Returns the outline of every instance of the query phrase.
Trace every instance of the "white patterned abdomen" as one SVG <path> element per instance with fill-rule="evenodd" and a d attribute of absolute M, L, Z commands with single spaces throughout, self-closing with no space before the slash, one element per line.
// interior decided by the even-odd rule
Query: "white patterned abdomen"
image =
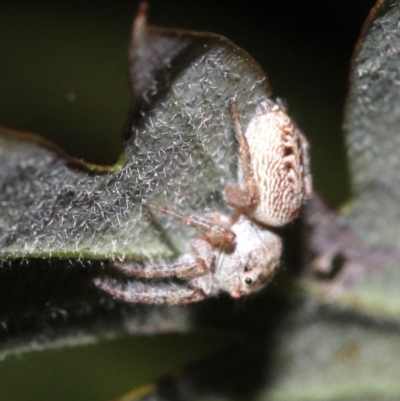
<path fill-rule="evenodd" d="M 260 105 L 256 116 L 250 122 L 245 133 L 249 146 L 254 177 L 258 187 L 259 195 L 259 200 L 251 214 L 253 218 L 262 223 L 273 226 L 282 226 L 297 217 L 304 200 L 311 196 L 311 177 L 309 173 L 309 167 L 308 144 L 306 140 L 282 108 L 276 105 L 271 107 L 272 102 L 268 101 Z"/>

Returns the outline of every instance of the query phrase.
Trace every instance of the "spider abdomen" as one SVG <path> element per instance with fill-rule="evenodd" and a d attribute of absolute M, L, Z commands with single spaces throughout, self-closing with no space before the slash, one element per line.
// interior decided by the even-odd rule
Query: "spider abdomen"
<path fill-rule="evenodd" d="M 245 135 L 249 146 L 254 177 L 258 187 L 259 199 L 252 212 L 252 217 L 262 223 L 273 226 L 282 226 L 296 218 L 304 200 L 309 197 L 311 190 L 311 180 L 306 173 L 309 171 L 308 156 L 303 154 L 308 150 L 302 142 L 302 135 L 283 109 L 275 104 L 272 106 L 270 100 L 260 104 L 257 114 L 249 123 Z"/>

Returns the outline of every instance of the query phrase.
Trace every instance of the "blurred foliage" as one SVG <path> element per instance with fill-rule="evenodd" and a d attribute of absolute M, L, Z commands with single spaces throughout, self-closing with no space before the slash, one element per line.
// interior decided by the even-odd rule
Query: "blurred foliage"
<path fill-rule="evenodd" d="M 96 344 L 90 342 L 85 346 L 43 351 L 39 353 L 30 353 L 17 357 L 11 357 L 0 364 L 0 397 L 5 400 L 45 400 L 56 399 L 61 401 L 82 400 L 106 400 L 112 398 L 117 394 L 126 392 L 131 388 L 147 382 L 178 368 L 184 363 L 205 357 L 231 342 L 229 338 L 209 332 L 200 332 L 189 335 L 180 335 L 167 334 L 150 337 L 146 336 L 127 337 L 116 340 L 103 341 Z"/>

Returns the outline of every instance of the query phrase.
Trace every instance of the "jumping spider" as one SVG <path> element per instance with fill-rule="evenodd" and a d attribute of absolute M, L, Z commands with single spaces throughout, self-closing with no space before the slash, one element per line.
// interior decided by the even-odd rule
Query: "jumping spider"
<path fill-rule="evenodd" d="M 149 279 L 171 277 L 182 279 L 183 284 L 167 284 L 148 281 L 132 280 L 125 283 L 108 277 L 99 277 L 95 279 L 95 284 L 115 298 L 127 302 L 152 303 L 162 303 L 177 305 L 196 302 L 217 294 L 221 290 L 227 292 L 234 298 L 239 298 L 259 290 L 271 280 L 278 268 L 282 249 L 281 238 L 267 227 L 278 227 L 287 224 L 298 216 L 302 203 L 311 196 L 312 187 L 309 166 L 309 143 L 288 116 L 283 106 L 268 99 L 262 99 L 257 106 L 256 111 L 245 132 L 242 128 L 236 104 L 232 102 L 229 107 L 234 123 L 240 149 L 238 183 L 227 185 L 224 191 L 225 200 L 232 210 L 232 216 L 228 217 L 218 213 L 208 214 L 200 218 L 194 216 L 179 214 L 167 208 L 147 203 L 147 207 L 180 220 L 183 224 L 201 229 L 202 233 L 191 240 L 186 252 L 173 262 L 158 261 L 141 264 L 132 262 L 113 262 L 112 267 L 126 275 Z"/>

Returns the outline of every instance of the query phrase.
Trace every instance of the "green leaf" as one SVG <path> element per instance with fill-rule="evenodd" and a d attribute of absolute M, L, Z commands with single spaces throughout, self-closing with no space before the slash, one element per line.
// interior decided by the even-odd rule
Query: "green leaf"
<path fill-rule="evenodd" d="M 44 147 L 29 142 L 4 139 L 11 150 L 3 157 L 12 165 L 12 154 L 22 154 L 7 172 L 16 176 L 15 183 L 25 183 L 16 193 L 26 201 L 24 189 L 39 181 L 33 172 L 37 171 L 51 184 L 65 174 L 55 187 L 61 190 L 69 183 L 72 192 L 68 196 L 49 191 L 46 199 L 53 199 L 52 210 L 63 210 L 55 199 L 75 202 L 70 215 L 82 216 L 76 232 L 84 235 L 73 240 L 65 252 L 47 237 L 36 239 L 37 219 L 15 227 L 2 216 L 9 231 L 18 230 L 30 248 L 42 240 L 45 259 L 27 257 L 26 248 L 15 249 L 16 260 L 7 255 L 0 273 L 0 302 L 5 338 L 3 355 L 20 350 L 70 344 L 120 332 L 155 332 L 203 327 L 232 332 L 238 339 L 234 346 L 203 363 L 188 368 L 181 374 L 165 378 L 148 391 L 145 399 L 211 399 L 308 400 L 390 400 L 399 398 L 400 355 L 397 251 L 398 247 L 396 189 L 386 198 L 378 188 L 389 188 L 386 181 L 396 184 L 396 132 L 389 122 L 397 118 L 396 102 L 385 103 L 386 92 L 373 94 L 385 85 L 389 99 L 396 96 L 395 81 L 386 84 L 378 80 L 388 74 L 397 77 L 390 59 L 396 55 L 396 21 L 399 2 L 383 2 L 364 29 L 364 43 L 355 62 L 346 123 L 354 188 L 354 202 L 340 218 L 322 209 L 317 227 L 327 237 L 314 250 L 324 253 L 324 245 L 330 246 L 349 263 L 333 280 L 315 280 L 311 268 L 297 276 L 291 275 L 304 256 L 299 235 L 296 224 L 289 229 L 293 241 L 286 244 L 286 270 L 266 291 L 240 305 L 223 297 L 186 308 L 152 307 L 117 303 L 91 286 L 90 279 L 111 258 L 123 256 L 141 259 L 149 257 L 173 257 L 181 251 L 194 232 L 162 216 L 150 215 L 141 205 L 142 198 L 190 212 L 227 211 L 220 192 L 225 184 L 236 177 L 236 146 L 227 106 L 227 99 L 237 93 L 245 123 L 252 110 L 252 100 L 269 93 L 264 78 L 250 57 L 219 36 L 153 29 L 142 43 L 149 53 L 132 51 L 131 65 L 151 62 L 148 69 L 135 69 L 130 72 L 134 86 L 131 115 L 135 128 L 126 145 L 123 165 L 101 173 L 93 166 L 85 166 Z M 117 239 L 126 247 L 121 250 L 107 248 L 114 235 L 107 224 L 101 232 L 95 228 L 102 219 L 113 222 Z M 42 226 L 57 228 L 58 214 L 47 216 Z M 387 32 L 394 41 L 386 46 L 387 58 L 379 45 L 387 39 L 381 32 Z M 30 168 L 23 169 L 30 152 L 36 155 Z M 9 204 L 10 210 L 23 214 L 25 209 L 16 204 Z M 81 202 L 76 202 L 83 188 L 90 188 Z M 381 60 L 376 76 L 374 67 L 374 59 Z M 64 213 L 71 231 L 72 224 L 68 213 Z M 97 217 L 88 220 L 93 226 L 87 225 L 86 215 Z M 385 134 L 390 135 L 391 146 L 387 145 Z M 139 399 L 137 393 L 123 399 Z M 305 222 L 310 225 L 310 214 L 305 214 Z M 125 200 L 113 208 L 113 201 Z M 151 76 L 142 75 L 142 71 L 151 71 Z M 100 213 L 91 213 L 96 204 Z M 147 236 L 153 243 L 143 243 Z M 36 170 L 42 163 L 47 167 Z"/>
<path fill-rule="evenodd" d="M 352 62 L 351 83 L 347 103 L 345 123 L 348 148 L 348 157 L 352 178 L 354 197 L 345 214 L 345 219 L 354 234 L 370 249 L 383 250 L 387 257 L 375 258 L 373 254 L 363 263 L 364 269 L 351 289 L 349 304 L 363 305 L 364 313 L 370 313 L 400 321 L 400 298 L 397 284 L 400 277 L 400 207 L 400 160 L 398 151 L 400 115 L 400 93 L 398 89 L 400 78 L 400 33 L 398 22 L 400 15 L 400 1 L 379 1 L 371 12 L 363 28 Z"/>
<path fill-rule="evenodd" d="M 229 101 L 235 97 L 244 125 L 249 120 L 260 97 L 269 95 L 267 80 L 261 69 L 248 54 L 222 37 L 217 35 L 148 27 L 135 34 L 131 50 L 132 108 L 125 141 L 123 156 L 117 165 L 112 167 L 94 166 L 69 157 L 54 146 L 35 136 L 16 133 L 3 128 L 0 137 L 0 255 L 3 267 L 0 271 L 0 306 L 7 352 L 29 349 L 40 337 L 40 348 L 59 343 L 85 342 L 88 338 L 124 331 L 135 332 L 183 330 L 192 325 L 188 309 L 123 305 L 95 288 L 90 279 L 116 257 L 136 260 L 173 258 L 184 251 L 195 231 L 165 216 L 152 213 L 141 204 L 144 200 L 171 207 L 185 213 L 228 212 L 221 193 L 227 183 L 235 180 L 237 157 L 233 123 L 229 110 Z M 51 333 L 43 335 L 44 327 L 51 327 Z"/>
<path fill-rule="evenodd" d="M 172 257 L 183 250 L 192 231 L 159 216 L 154 216 L 141 206 L 145 199 L 189 213 L 227 210 L 222 201 L 221 191 L 226 183 L 234 179 L 236 162 L 234 132 L 228 106 L 229 99 L 237 97 L 243 120 L 253 111 L 255 101 L 268 93 L 265 77 L 250 56 L 219 36 L 150 29 L 145 43 L 149 53 L 157 53 L 158 46 L 173 49 L 159 60 L 146 55 L 136 64 L 153 74 L 133 97 L 135 107 L 132 111 L 136 123 L 131 136 L 124 144 L 124 163 L 119 170 L 100 174 L 77 167 L 73 168 L 69 159 L 37 142 L 30 142 L 13 135 L 4 135 L 1 139 L 1 192 L 0 253 L 3 258 L 46 258 L 51 257 L 105 259 L 121 257 L 135 260 Z"/>
<path fill-rule="evenodd" d="M 400 198 L 400 160 L 397 147 L 400 116 L 400 95 L 398 89 L 400 74 L 399 68 L 400 60 L 400 35 L 398 24 L 400 10 L 399 1 L 382 1 L 371 14 L 364 28 L 353 59 L 353 68 L 346 115 L 346 127 L 349 149 L 349 159 L 352 171 L 355 200 L 348 218 L 355 230 L 360 233 L 365 241 L 372 244 L 380 244 L 399 247 L 400 229 L 400 210 L 398 206 Z"/>
<path fill-rule="evenodd" d="M 400 1 L 378 1 L 367 21 L 354 57 L 350 89 L 346 112 L 346 131 L 354 193 L 353 201 L 340 215 L 328 210 L 316 198 L 309 204 L 304 219 L 308 228 L 304 240 L 319 257 L 341 256 L 343 264 L 337 275 L 315 278 L 316 274 L 309 265 L 296 277 L 288 275 L 279 280 L 259 304 L 253 303 L 246 308 L 247 317 L 236 318 L 236 329 L 245 327 L 246 338 L 242 344 L 203 363 L 186 370 L 184 376 L 162 380 L 146 394 L 128 396 L 123 400 L 205 399 L 242 399 L 291 401 L 316 400 L 391 400 L 400 398 L 400 349 L 399 246 L 400 198 L 398 136 L 400 116 L 398 83 L 400 79 Z M 302 248 L 298 254 L 288 260 L 288 269 L 293 269 L 301 258 L 307 256 Z M 291 248 L 285 250 L 295 253 L 294 243 Z"/>

